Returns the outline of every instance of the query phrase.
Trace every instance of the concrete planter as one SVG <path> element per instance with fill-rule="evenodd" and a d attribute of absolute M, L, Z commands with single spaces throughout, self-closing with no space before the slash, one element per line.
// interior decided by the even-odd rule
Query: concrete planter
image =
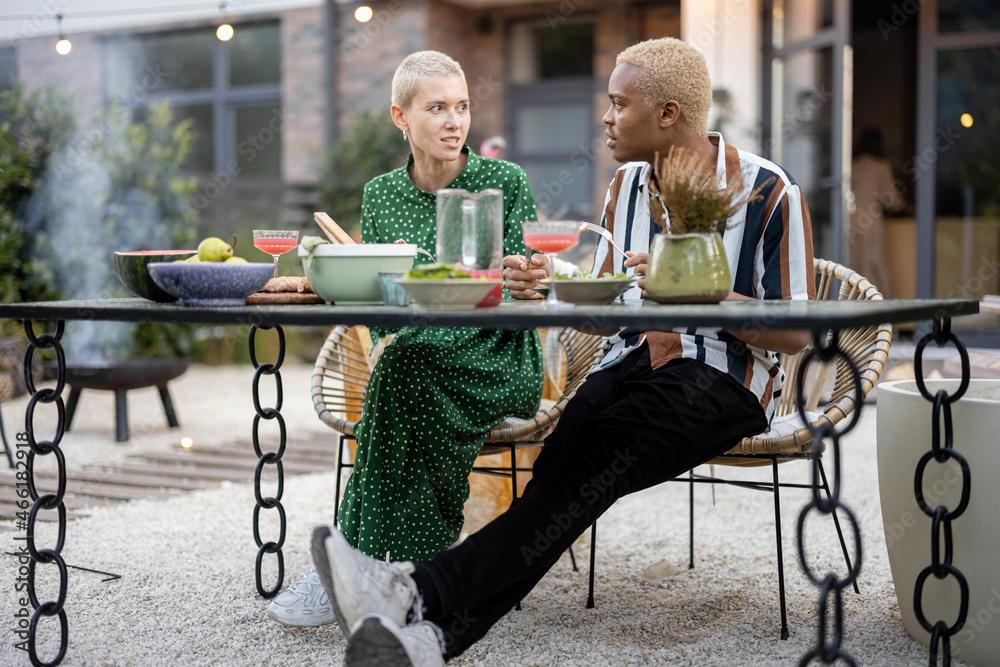
<path fill-rule="evenodd" d="M 952 655 L 971 665 L 1000 665 L 1000 444 L 1000 380 L 972 380 L 961 400 L 952 404 L 953 448 L 967 460 L 971 473 L 971 497 L 966 511 L 952 522 L 954 552 L 952 563 L 966 578 L 969 588 L 969 604 L 966 623 L 951 640 Z M 921 626 L 914 609 L 915 584 L 922 570 L 931 565 L 932 521 L 917 505 L 914 492 L 916 468 L 922 456 L 931 450 L 932 424 L 932 404 L 921 396 L 914 380 L 880 383 L 878 394 L 877 456 L 882 515 L 890 566 L 904 626 L 911 636 L 929 646 L 930 634 Z M 953 459 L 941 465 L 932 459 L 927 464 L 922 478 L 925 501 L 932 508 L 942 505 L 952 511 L 959 505 L 963 483 L 960 467 Z M 925 616 L 930 624 L 943 619 L 950 627 L 958 620 L 960 585 L 952 574 L 939 581 L 933 574 L 926 578 L 921 598 Z M 927 380 L 927 390 L 933 394 L 942 389 L 954 394 L 960 384 L 958 380 Z M 942 418 L 941 447 L 945 445 Z M 945 558 L 943 536 L 940 560 Z"/>

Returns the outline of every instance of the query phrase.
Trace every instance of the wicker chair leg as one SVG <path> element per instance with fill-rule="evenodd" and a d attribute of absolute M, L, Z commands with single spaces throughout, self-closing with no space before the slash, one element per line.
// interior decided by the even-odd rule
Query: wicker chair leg
<path fill-rule="evenodd" d="M 787 640 L 789 635 L 787 623 L 785 588 L 784 583 L 783 558 L 781 527 L 778 462 L 776 457 L 771 457 L 775 521 L 776 547 L 779 590 L 779 599 L 781 622 L 781 630 L 780 635 L 782 640 Z"/>
<path fill-rule="evenodd" d="M 832 515 L 844 556 L 848 571 L 852 571 L 852 564 L 840 522 L 835 510 Z M 817 461 L 822 483 L 822 485 L 828 499 L 832 498 L 824 468 L 821 459 Z M 856 594 L 861 594 L 856 579 L 853 584 L 853 588 Z"/>

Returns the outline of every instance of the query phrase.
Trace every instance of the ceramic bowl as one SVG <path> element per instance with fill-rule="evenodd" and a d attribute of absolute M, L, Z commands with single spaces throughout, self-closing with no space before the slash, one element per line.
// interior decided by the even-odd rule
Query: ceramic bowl
<path fill-rule="evenodd" d="M 176 297 L 166 292 L 155 283 L 148 272 L 148 264 L 152 262 L 169 262 L 183 259 L 195 255 L 197 250 L 139 250 L 141 251 L 114 252 L 114 260 L 116 272 L 121 282 L 135 296 L 163 303 L 178 301 Z"/>
<path fill-rule="evenodd" d="M 577 304 L 607 304 L 611 303 L 630 286 L 634 283 L 634 278 L 610 279 L 576 280 L 571 279 L 557 280 L 553 279 L 540 281 L 545 285 L 554 290 L 556 298 L 561 301 Z"/>
<path fill-rule="evenodd" d="M 313 290 L 328 304 L 348 305 L 383 304 L 378 277 L 380 271 L 406 271 L 410 269 L 417 251 L 416 244 L 324 244 L 316 245 L 312 258 L 300 244 L 298 253 L 303 262 L 303 269 Z"/>
<path fill-rule="evenodd" d="M 499 279 L 402 279 L 396 282 L 404 287 L 416 303 L 424 307 L 443 308 L 453 307 L 472 308 L 477 307 L 481 302 L 488 301 L 487 296 L 503 282 Z"/>
<path fill-rule="evenodd" d="M 169 262 L 165 263 L 150 263 L 148 269 L 153 281 L 166 292 L 178 298 L 182 305 L 211 307 L 244 305 L 248 295 L 261 289 L 273 275 L 274 262 L 260 263 L 207 262 L 190 263 Z"/>

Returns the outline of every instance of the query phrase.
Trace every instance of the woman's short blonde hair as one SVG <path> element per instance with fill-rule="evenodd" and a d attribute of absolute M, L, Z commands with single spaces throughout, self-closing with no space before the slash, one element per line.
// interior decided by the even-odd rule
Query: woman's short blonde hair
<path fill-rule="evenodd" d="M 425 50 L 410 54 L 399 65 L 393 77 L 391 92 L 391 101 L 392 105 L 405 109 L 409 107 L 416 93 L 419 80 L 428 77 L 438 77 L 459 76 L 465 78 L 464 72 L 458 62 L 441 52 L 430 50 Z"/>
<path fill-rule="evenodd" d="M 649 104 L 658 105 L 670 100 L 677 101 L 688 124 L 699 136 L 706 136 L 708 119 L 712 98 L 711 82 L 707 65 L 702 54 L 685 42 L 672 38 L 661 38 L 644 41 L 629 47 L 618 55 L 616 65 L 626 64 L 642 68 L 635 83 Z"/>

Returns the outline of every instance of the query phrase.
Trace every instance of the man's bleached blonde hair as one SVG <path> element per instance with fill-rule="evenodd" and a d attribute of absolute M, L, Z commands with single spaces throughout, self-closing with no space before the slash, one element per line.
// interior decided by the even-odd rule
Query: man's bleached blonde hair
<path fill-rule="evenodd" d="M 695 48 L 680 40 L 672 38 L 661 38 L 641 42 L 626 49 L 617 56 L 616 65 L 627 64 L 643 69 L 636 80 L 636 84 L 648 104 L 659 105 L 670 100 L 677 101 L 688 124 L 699 136 L 706 136 L 709 112 L 712 98 L 711 82 L 707 65 L 704 58 Z"/>
<path fill-rule="evenodd" d="M 391 100 L 392 105 L 408 110 L 416 93 L 419 80 L 423 78 L 458 76 L 465 78 L 464 72 L 458 62 L 445 54 L 430 49 L 413 53 L 406 57 L 397 68 L 392 81 Z"/>

